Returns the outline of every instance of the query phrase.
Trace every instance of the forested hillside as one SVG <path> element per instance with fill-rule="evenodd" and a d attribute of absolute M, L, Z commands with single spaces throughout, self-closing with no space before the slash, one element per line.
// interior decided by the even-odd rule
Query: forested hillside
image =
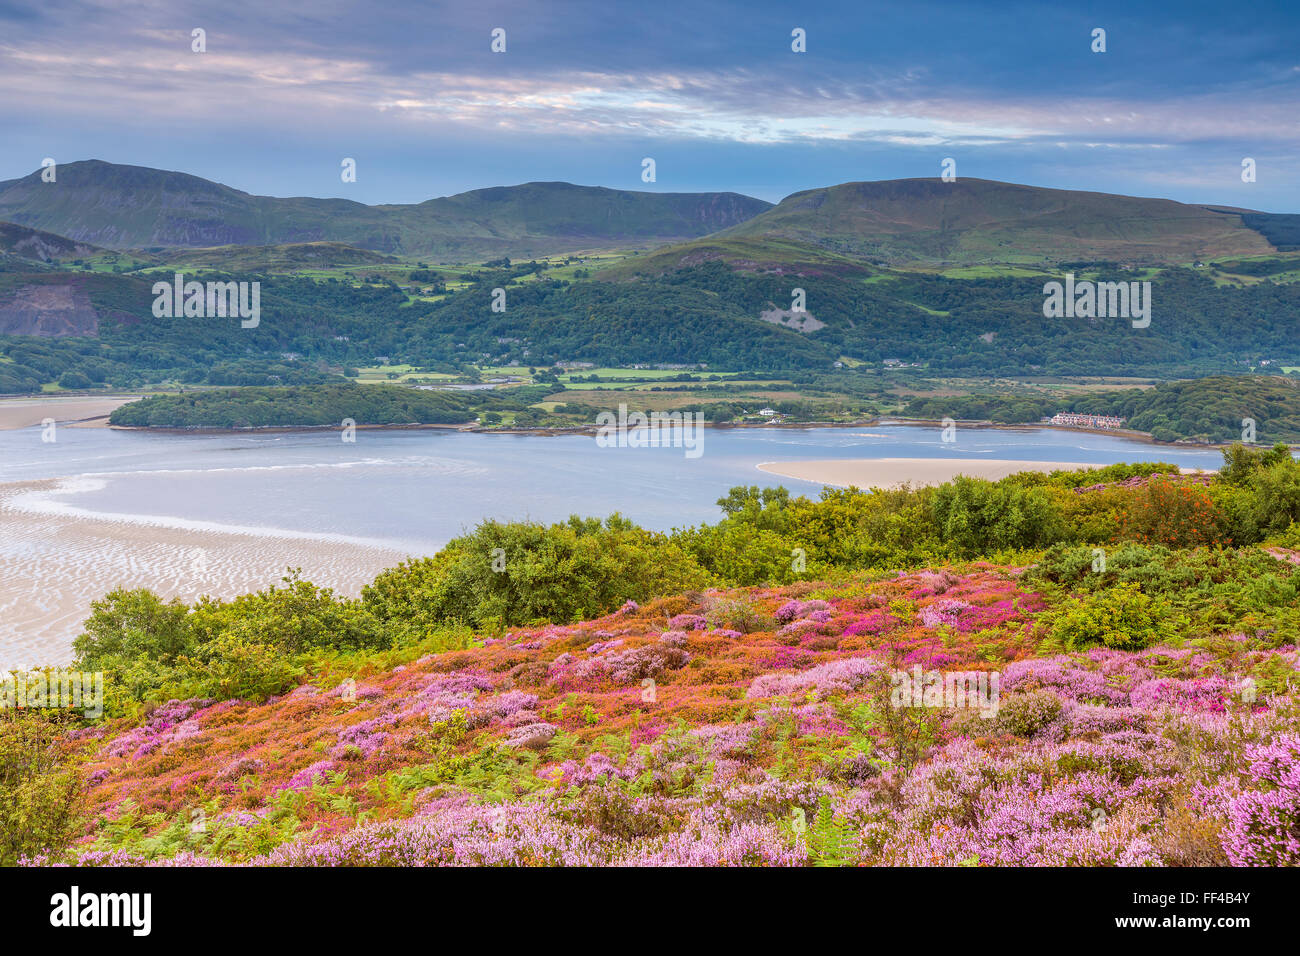
<path fill-rule="evenodd" d="M 1277 376 L 1214 376 L 1200 379 L 1162 383 L 1150 389 L 1125 389 L 1071 398 L 1025 395 L 978 395 L 916 399 L 905 408 L 909 416 L 936 419 L 947 417 L 1008 423 L 1031 423 L 1062 411 L 1122 417 L 1127 428 L 1147 432 L 1160 441 L 1191 440 L 1218 442 L 1242 441 L 1243 433 L 1252 430 L 1258 443 L 1287 442 L 1300 444 L 1300 382 Z"/>
<path fill-rule="evenodd" d="M 518 269 L 491 268 L 471 272 L 465 286 L 434 299 L 413 299 L 393 283 L 263 275 L 261 323 L 253 330 L 231 321 L 153 318 L 149 279 L 126 275 L 0 274 L 0 330 L 7 310 L 34 286 L 80 286 L 101 315 L 94 336 L 62 340 L 0 335 L 0 391 L 30 391 L 73 370 L 93 382 L 128 388 L 166 380 L 197 384 L 283 384 L 328 380 L 327 368 L 371 365 L 379 355 L 415 365 L 455 368 L 482 363 L 545 365 L 568 360 L 610 365 L 641 363 L 705 363 L 716 369 L 827 369 L 843 355 L 878 367 L 889 359 L 948 375 L 1148 375 L 1166 378 L 1238 371 L 1267 359 L 1276 366 L 1300 364 L 1294 316 L 1300 313 L 1300 284 L 1261 281 L 1244 287 L 1223 286 L 1193 269 L 1169 269 L 1153 279 L 1151 325 L 1137 330 L 1126 319 L 1044 319 L 1042 282 L 1035 278 L 953 279 L 904 273 L 862 278 L 748 273 L 714 262 L 667 274 L 616 282 L 536 278 Z M 803 289 L 805 313 L 792 312 L 794 289 Z M 238 279 L 246 277 L 210 273 L 197 278 Z"/>

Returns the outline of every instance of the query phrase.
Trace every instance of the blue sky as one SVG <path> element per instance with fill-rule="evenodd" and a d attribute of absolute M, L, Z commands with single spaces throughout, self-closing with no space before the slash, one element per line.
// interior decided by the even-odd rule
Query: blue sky
<path fill-rule="evenodd" d="M 0 0 L 0 180 L 31 173 L 47 155 L 61 162 L 89 158 L 183 170 L 258 194 L 338 196 L 369 203 L 412 202 L 482 186 L 544 180 L 666 191 L 733 190 L 775 201 L 791 192 L 837 182 L 938 175 L 944 157 L 956 158 L 958 175 L 1300 213 L 1300 5 L 1199 3 L 726 3 L 703 0 L 418 3 L 401 0 L 197 3 L 186 0 Z M 342 158 L 357 159 L 357 183 L 340 181 Z M 1241 182 L 1242 158 L 1257 160 L 1257 182 Z M 656 159 L 657 182 L 641 182 L 642 158 Z M 491 30 L 506 30 L 506 53 L 490 52 Z M 191 30 L 206 30 L 207 53 L 191 52 Z M 791 30 L 807 32 L 807 53 L 791 52 Z M 1092 53 L 1092 29 L 1106 29 L 1106 53 Z"/>

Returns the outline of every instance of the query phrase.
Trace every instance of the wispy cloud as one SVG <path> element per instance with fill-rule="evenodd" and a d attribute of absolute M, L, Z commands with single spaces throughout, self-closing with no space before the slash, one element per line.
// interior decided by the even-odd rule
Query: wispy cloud
<path fill-rule="evenodd" d="M 290 135 L 302 147 L 347 136 L 411 144 L 455 140 L 471 170 L 504 142 L 536 144 L 536 153 L 574 143 L 666 144 L 687 149 L 846 148 L 995 151 L 1059 163 L 1062 150 L 1092 164 L 1099 151 L 1295 154 L 1300 62 L 1279 34 L 1297 34 L 1294 16 L 1249 30 L 1205 29 L 1120 5 L 1096 14 L 1111 26 L 1111 53 L 1092 58 L 1085 44 L 1091 20 L 1050 8 L 928 3 L 918 7 L 847 4 L 796 12 L 761 2 L 743 7 L 707 0 L 636 10 L 581 0 L 551 5 L 488 1 L 485 5 L 393 3 L 379 15 L 356 0 L 327 0 L 309 5 L 235 1 L 214 9 L 191 0 L 51 0 L 0 7 L 0 122 L 27 140 L 84 129 L 80 156 L 100 155 L 103 128 L 112 127 L 114 144 L 133 138 L 140 153 L 164 130 L 204 128 L 213 139 L 272 145 Z M 792 22 L 809 23 L 810 53 L 790 53 L 788 33 Z M 509 27 L 509 52 L 494 56 L 488 48 L 490 30 L 501 23 Z M 191 53 L 190 30 L 206 29 L 208 53 Z"/>

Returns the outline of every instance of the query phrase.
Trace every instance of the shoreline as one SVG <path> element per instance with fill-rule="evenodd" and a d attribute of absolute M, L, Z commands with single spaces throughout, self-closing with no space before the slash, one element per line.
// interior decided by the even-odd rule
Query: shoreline
<path fill-rule="evenodd" d="M 341 423 L 234 427 L 220 426 L 150 426 L 110 425 L 107 420 L 113 409 L 145 397 L 141 394 L 102 396 L 20 396 L 0 399 L 0 431 L 41 425 L 47 415 L 37 416 L 19 410 L 26 408 L 42 408 L 48 410 L 81 406 L 93 414 L 74 419 L 55 417 L 56 423 L 68 427 L 105 427 L 113 430 L 173 434 L 278 434 L 298 432 L 323 432 L 342 428 Z M 1225 449 L 1238 442 L 1166 441 L 1155 440 L 1149 433 L 1131 429 L 1109 429 L 1030 422 L 1022 423 L 996 423 L 989 420 L 952 420 L 957 427 L 971 429 L 1018 431 L 1043 430 L 1092 435 L 1109 435 L 1158 447 L 1204 449 Z M 453 423 L 411 423 L 395 424 L 356 424 L 356 430 L 397 430 L 436 429 L 486 435 L 526 435 L 542 437 L 596 436 L 601 428 L 594 424 L 525 428 L 480 426 L 477 422 Z M 702 427 L 721 429 L 775 428 L 779 429 L 854 428 L 890 426 L 936 428 L 944 427 L 944 420 L 917 419 L 894 416 L 879 416 L 874 418 L 845 422 L 823 421 L 791 422 L 701 422 Z M 1257 443 L 1250 447 L 1269 448 L 1273 445 Z M 1300 449 L 1300 443 L 1286 443 L 1293 449 Z"/>
<path fill-rule="evenodd" d="M 1093 435 L 1109 435 L 1149 445 L 1172 448 L 1211 449 L 1228 448 L 1239 442 L 1160 441 L 1151 437 L 1149 433 L 1125 429 L 1098 429 L 1037 423 L 1003 424 L 972 420 L 956 420 L 955 424 L 961 428 L 1002 431 L 1044 430 Z M 540 437 L 597 436 L 601 426 L 593 425 L 558 426 L 538 428 L 492 428 L 469 424 L 410 424 L 357 424 L 356 430 L 391 430 L 446 429 L 465 433 L 489 435 L 527 435 Z M 944 427 L 941 420 L 879 418 L 849 422 L 792 422 L 732 423 L 702 422 L 702 427 L 717 429 L 804 429 L 894 427 Z M 341 429 L 339 424 L 317 425 L 228 427 L 206 426 L 131 426 L 107 425 L 112 430 L 146 432 L 166 434 L 230 434 L 316 432 Z M 1269 448 L 1273 445 L 1257 443 L 1248 447 Z M 1294 449 L 1300 448 L 1300 443 L 1288 445 Z"/>
<path fill-rule="evenodd" d="M 935 486 L 952 480 L 959 475 L 988 480 L 997 480 L 1022 471 L 1036 471 L 1040 472 L 1090 470 L 1108 467 L 1104 464 L 1092 463 L 1002 459 L 971 460 L 942 458 L 857 458 L 762 462 L 755 467 L 766 474 L 830 487 L 893 490 L 906 486 L 915 488 Z M 1206 469 L 1180 468 L 1181 474 L 1202 474 Z"/>
<path fill-rule="evenodd" d="M 1222 449 L 1231 447 L 1239 442 L 1159 441 L 1146 432 L 1127 429 L 1092 429 L 1083 427 L 1034 423 L 1004 424 L 981 420 L 954 420 L 960 428 L 1001 431 L 1050 431 L 1094 435 L 1108 435 L 1157 447 L 1199 449 Z M 592 424 L 530 428 L 493 428 L 470 424 L 357 424 L 356 430 L 393 430 L 442 429 L 472 434 L 493 435 L 525 435 L 538 437 L 597 436 L 601 427 Z M 887 417 L 847 422 L 812 421 L 808 422 L 700 423 L 702 427 L 713 429 L 802 429 L 900 427 L 943 428 L 943 420 L 900 419 Z M 107 425 L 112 430 L 148 432 L 164 434 L 265 434 L 340 430 L 340 424 L 318 425 L 227 427 L 206 426 L 178 427 Z M 1273 445 L 1256 443 L 1248 447 L 1267 449 Z M 1300 443 L 1286 443 L 1293 449 L 1300 449 Z"/>
<path fill-rule="evenodd" d="M 191 604 L 203 595 L 226 599 L 278 585 L 291 567 L 302 567 L 302 579 L 353 597 L 381 571 L 408 558 L 401 549 L 268 529 L 188 528 L 37 508 L 16 500 L 25 495 L 53 493 L 65 479 L 45 478 L 0 484 L 0 671 L 38 664 L 62 665 L 72 661 L 71 645 L 90 612 L 90 604 L 117 588 L 147 588 L 166 600 L 177 598 Z"/>

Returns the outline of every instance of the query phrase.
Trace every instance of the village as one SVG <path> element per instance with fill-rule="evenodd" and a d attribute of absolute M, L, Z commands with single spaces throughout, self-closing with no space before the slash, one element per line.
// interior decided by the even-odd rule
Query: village
<path fill-rule="evenodd" d="M 1126 419 L 1121 417 L 1101 415 L 1070 413 L 1059 413 L 1044 421 L 1053 425 L 1099 429 L 1115 429 L 1122 428 Z"/>

